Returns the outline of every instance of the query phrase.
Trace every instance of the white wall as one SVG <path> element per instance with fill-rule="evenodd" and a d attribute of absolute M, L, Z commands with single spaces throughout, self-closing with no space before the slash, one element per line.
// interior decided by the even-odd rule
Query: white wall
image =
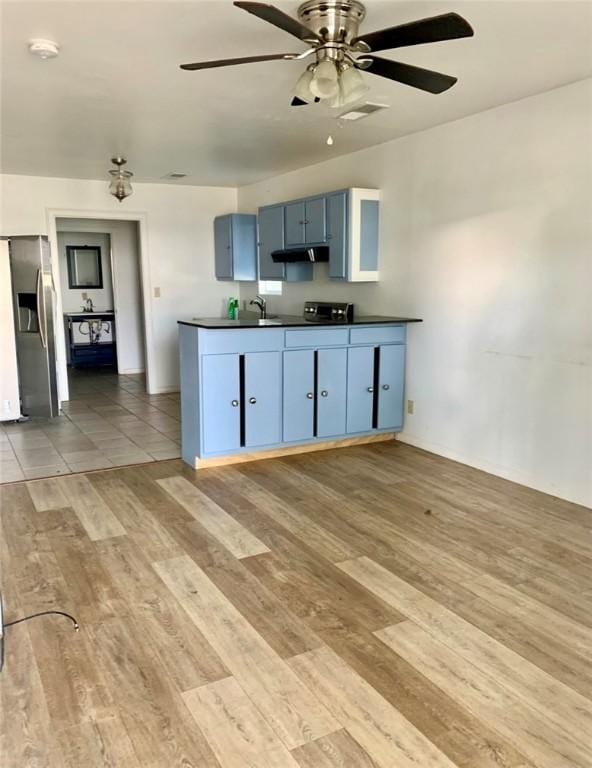
<path fill-rule="evenodd" d="M 73 232 L 85 230 L 87 236 L 106 238 L 108 249 L 103 264 L 105 270 L 107 260 L 109 271 L 109 295 L 95 299 L 93 292 L 87 291 L 98 309 L 116 309 L 117 368 L 119 374 L 127 374 L 143 372 L 145 367 L 145 351 L 143 303 L 141 284 L 140 255 L 137 223 L 132 221 L 73 219 L 58 219 L 58 242 L 65 237 L 62 233 L 66 231 Z M 111 266 L 114 273 L 111 287 Z M 62 268 L 62 285 L 64 281 Z"/>
<path fill-rule="evenodd" d="M 110 239 L 108 234 L 84 232 L 84 222 L 75 229 L 67 234 L 58 230 L 59 267 L 62 308 L 63 312 L 76 312 L 81 310 L 85 303 L 81 294 L 85 293 L 92 301 L 95 309 L 102 310 L 113 309 L 113 297 L 110 252 Z M 74 289 L 69 288 L 66 247 L 70 245 L 83 246 L 81 245 L 97 246 L 101 248 L 101 257 L 103 284 L 103 289 L 80 288 Z"/>
<path fill-rule="evenodd" d="M 13 302 L 9 256 L 8 241 L 0 241 L 0 421 L 17 420 L 21 415 L 15 334 L 14 325 Z"/>
<path fill-rule="evenodd" d="M 300 313 L 305 299 L 352 299 L 360 312 L 420 316 L 425 322 L 409 327 L 407 398 L 415 400 L 415 414 L 408 417 L 400 439 L 565 498 L 592 505 L 592 80 L 587 80 L 320 164 L 239 189 L 239 211 L 249 212 L 264 204 L 351 186 L 374 187 L 381 189 L 381 283 L 374 285 L 346 285 L 328 282 L 325 266 L 314 267 L 326 277 L 313 283 L 285 284 L 282 299 L 269 298 L 270 309 Z M 255 291 L 253 284 L 242 283 L 241 298 L 250 298 Z"/>
<path fill-rule="evenodd" d="M 134 195 L 121 204 L 107 192 L 108 181 L 93 181 L 10 175 L 3 175 L 0 179 L 1 202 L 0 235 L 49 233 L 52 215 L 84 218 L 90 215 L 104 219 L 113 219 L 124 213 L 141 217 L 145 223 L 141 239 L 142 279 L 147 298 L 147 335 L 152 354 L 148 358 L 148 374 L 153 392 L 178 388 L 177 320 L 198 315 L 219 315 L 225 298 L 237 294 L 237 284 L 216 282 L 214 272 L 213 217 L 236 210 L 236 189 L 225 188 L 179 186 L 160 184 L 134 184 Z M 161 298 L 154 298 L 155 287 L 160 287 Z M 59 361 L 64 364 L 66 352 L 62 348 Z"/>

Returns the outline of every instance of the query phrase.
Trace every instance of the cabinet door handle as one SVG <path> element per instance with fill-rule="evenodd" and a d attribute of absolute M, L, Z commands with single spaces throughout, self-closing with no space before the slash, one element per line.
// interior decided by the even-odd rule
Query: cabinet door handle
<path fill-rule="evenodd" d="M 314 394 L 312 392 L 308 392 L 306 396 L 308 399 L 312 400 L 314 398 Z"/>
<path fill-rule="evenodd" d="M 322 397 L 327 397 L 328 395 L 328 391 L 326 390 L 322 390 L 320 394 L 321 394 Z"/>
<path fill-rule="evenodd" d="M 388 390 L 390 389 L 390 385 L 388 384 L 383 384 L 382 387 L 383 390 Z"/>
<path fill-rule="evenodd" d="M 374 388 L 372 387 L 367 387 L 367 391 L 368 393 L 372 393 L 374 392 Z"/>
<path fill-rule="evenodd" d="M 239 400 L 233 399 L 231 402 L 232 407 L 238 407 L 239 405 Z"/>
<path fill-rule="evenodd" d="M 249 397 L 249 403 L 253 405 L 256 404 L 257 401 L 255 397 L 251 397 L 250 399 Z"/>

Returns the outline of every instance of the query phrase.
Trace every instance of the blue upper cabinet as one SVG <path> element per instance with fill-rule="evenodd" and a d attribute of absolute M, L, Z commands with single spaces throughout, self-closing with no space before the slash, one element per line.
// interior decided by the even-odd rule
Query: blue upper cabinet
<path fill-rule="evenodd" d="M 347 213 L 348 193 L 343 191 L 329 195 L 326 200 L 327 220 L 327 239 L 330 251 L 329 262 L 329 278 L 346 279 L 348 266 Z"/>
<path fill-rule="evenodd" d="M 313 265 L 304 263 L 285 265 L 272 263 L 271 252 L 275 250 L 328 244 L 329 248 L 329 278 L 349 282 L 371 282 L 379 280 L 379 189 L 351 188 L 303 199 L 265 207 L 259 209 L 259 267 L 260 279 L 298 281 L 313 279 Z"/>
<path fill-rule="evenodd" d="M 258 222 L 259 250 L 259 279 L 264 280 L 285 280 L 285 265 L 281 263 L 273 263 L 271 253 L 276 250 L 284 249 L 284 206 L 270 206 L 259 209 Z"/>
<path fill-rule="evenodd" d="M 257 279 L 256 235 L 257 217 L 249 214 L 228 214 L 214 218 L 215 273 L 217 280 L 232 280 L 253 281 Z"/>
<path fill-rule="evenodd" d="M 286 264 L 273 262 L 271 255 L 273 251 L 286 248 L 285 205 L 261 207 L 258 216 L 259 238 L 259 279 L 263 280 L 298 281 L 307 281 L 313 279 L 313 265 L 309 263 L 300 263 Z"/>
<path fill-rule="evenodd" d="M 326 202 L 325 197 L 319 197 L 310 199 L 305 201 L 305 242 L 308 244 L 324 244 L 326 241 Z"/>
<path fill-rule="evenodd" d="M 302 245 L 306 243 L 305 226 L 305 205 L 303 201 L 288 204 L 284 207 L 285 223 L 285 246 L 288 247 Z"/>
<path fill-rule="evenodd" d="M 324 196 L 291 203 L 285 205 L 285 248 L 304 245 L 324 244 L 326 240 L 326 205 Z"/>
<path fill-rule="evenodd" d="M 348 282 L 370 282 L 379 280 L 379 190 L 353 188 L 348 190 L 334 193 L 327 196 L 327 238 L 330 248 L 329 278 L 344 280 Z"/>
<path fill-rule="evenodd" d="M 217 279 L 222 280 L 226 279 L 233 280 L 232 237 L 231 215 L 215 217 L 214 222 L 215 265 L 215 274 Z"/>

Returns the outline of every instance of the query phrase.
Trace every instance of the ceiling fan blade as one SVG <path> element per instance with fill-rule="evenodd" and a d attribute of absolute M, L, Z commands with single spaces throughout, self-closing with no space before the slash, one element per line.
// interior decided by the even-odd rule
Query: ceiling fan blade
<path fill-rule="evenodd" d="M 293 18 L 274 6 L 268 4 L 256 2 L 248 2 L 236 1 L 234 5 L 281 29 L 303 41 L 312 42 L 322 42 L 321 37 Z"/>
<path fill-rule="evenodd" d="M 462 17 L 455 13 L 448 13 L 415 21 L 401 25 L 358 36 L 352 40 L 352 46 L 360 41 L 367 44 L 371 51 L 378 51 L 473 36 L 474 32 L 469 23 Z"/>
<path fill-rule="evenodd" d="M 235 65 L 240 64 L 251 63 L 275 60 L 291 60 L 299 54 L 284 53 L 286 54 L 276 54 L 237 58 L 208 61 L 180 65 L 181 69 L 190 71 Z"/>
<path fill-rule="evenodd" d="M 358 60 L 361 64 L 370 61 L 369 66 L 359 67 L 366 71 L 431 93 L 437 94 L 447 90 L 457 82 L 457 78 L 430 70 L 369 55 L 365 55 Z"/>
<path fill-rule="evenodd" d="M 320 102 L 320 98 L 316 97 L 315 96 L 314 102 L 307 102 L 295 96 L 294 96 L 290 104 L 290 106 L 305 106 L 309 104 L 310 103 L 316 103 Z"/>

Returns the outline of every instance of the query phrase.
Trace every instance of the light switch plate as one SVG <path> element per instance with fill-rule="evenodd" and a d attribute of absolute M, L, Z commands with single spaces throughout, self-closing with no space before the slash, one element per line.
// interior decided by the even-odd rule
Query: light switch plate
<path fill-rule="evenodd" d="M 154 297 L 156 298 L 160 298 L 161 294 L 161 290 L 160 287 L 154 287 Z"/>

